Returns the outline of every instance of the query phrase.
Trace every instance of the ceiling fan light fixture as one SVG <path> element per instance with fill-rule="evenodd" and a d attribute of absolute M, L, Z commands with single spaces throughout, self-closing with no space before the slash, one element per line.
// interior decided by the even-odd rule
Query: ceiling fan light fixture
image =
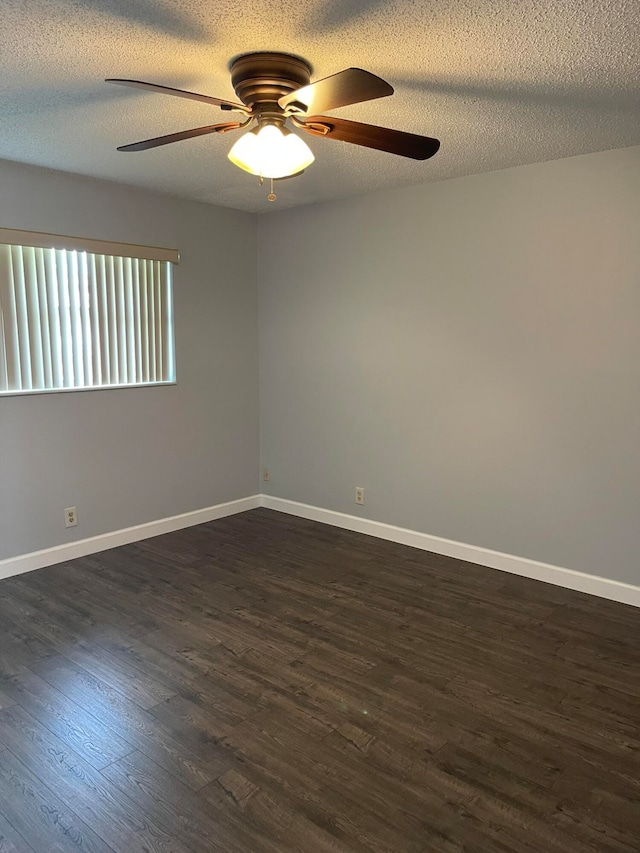
<path fill-rule="evenodd" d="M 240 168 L 250 173 L 261 177 L 274 179 L 292 176 L 302 171 L 314 162 L 315 157 L 306 143 L 294 133 L 273 123 L 266 123 L 242 136 L 234 145 L 228 155 L 229 160 Z"/>

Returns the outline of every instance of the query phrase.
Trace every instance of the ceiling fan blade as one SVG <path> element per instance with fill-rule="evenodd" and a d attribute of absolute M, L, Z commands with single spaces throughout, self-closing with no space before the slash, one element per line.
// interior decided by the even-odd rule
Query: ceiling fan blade
<path fill-rule="evenodd" d="M 291 107 L 295 112 L 310 113 L 322 112 L 357 103 L 390 95 L 394 92 L 390 84 L 370 72 L 357 68 L 349 68 L 306 86 L 299 88 L 279 99 L 278 104 L 284 109 Z"/>
<path fill-rule="evenodd" d="M 418 160 L 425 160 L 433 156 L 439 149 L 441 143 L 437 139 L 406 132 L 375 126 L 327 116 L 311 116 L 295 124 L 312 134 L 383 151 Z"/>
<path fill-rule="evenodd" d="M 222 109 L 227 110 L 235 110 L 249 114 L 250 110 L 245 105 L 231 102 L 221 99 L 188 91 L 140 81 L 125 79 L 108 78 L 105 82 L 111 83 L 128 87 L 141 89 L 203 102 L 218 106 Z"/>
<path fill-rule="evenodd" d="M 145 140 L 135 143 L 118 147 L 118 151 L 128 152 L 141 151 L 199 136 L 216 133 L 222 133 L 228 131 L 237 129 L 243 125 L 239 122 L 227 122 L 188 130 Z"/>

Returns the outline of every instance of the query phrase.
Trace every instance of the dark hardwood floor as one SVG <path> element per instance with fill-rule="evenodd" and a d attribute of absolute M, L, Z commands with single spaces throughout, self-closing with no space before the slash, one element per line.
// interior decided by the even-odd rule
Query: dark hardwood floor
<path fill-rule="evenodd" d="M 507 853 L 570 853 L 640 851 L 640 610 L 272 512 L 257 510 L 0 582 L 0 853 L 169 853 L 259 853 L 365 851 L 380 853 Z"/>

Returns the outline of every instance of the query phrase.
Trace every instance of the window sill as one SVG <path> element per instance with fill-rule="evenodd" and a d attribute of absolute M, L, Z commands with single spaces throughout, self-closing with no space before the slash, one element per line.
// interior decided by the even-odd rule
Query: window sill
<path fill-rule="evenodd" d="M 117 384 L 97 386 L 90 386 L 63 388 L 45 389 L 32 389 L 0 391 L 0 398 L 13 396 L 42 395 L 67 393 L 118 390 L 138 388 L 145 388 L 176 385 L 176 380 L 170 381 L 163 381 L 133 384 Z"/>

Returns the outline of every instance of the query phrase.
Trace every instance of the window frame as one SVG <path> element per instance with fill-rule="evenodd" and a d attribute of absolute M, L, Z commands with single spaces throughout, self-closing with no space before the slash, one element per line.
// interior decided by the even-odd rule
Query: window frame
<path fill-rule="evenodd" d="M 159 262 L 167 267 L 158 272 L 158 277 L 150 286 L 166 287 L 168 299 L 163 310 L 159 309 L 157 314 L 147 315 L 145 326 L 140 321 L 140 312 L 136 310 L 136 325 L 132 329 L 130 316 L 124 317 L 109 313 L 108 323 L 114 323 L 116 328 L 117 352 L 110 354 L 116 358 L 116 366 L 124 356 L 126 362 L 126 351 L 123 356 L 122 341 L 130 337 L 144 334 L 144 330 L 149 328 L 149 320 L 163 323 L 162 327 L 169 333 L 169 350 L 172 358 L 167 373 L 170 378 L 137 381 L 76 385 L 64 385 L 56 387 L 19 387 L 0 389 L 0 399 L 4 397 L 40 394 L 52 394 L 91 391 L 118 390 L 133 388 L 145 388 L 170 385 L 175 385 L 177 381 L 175 342 L 175 325 L 173 271 L 173 266 L 179 263 L 180 258 L 178 250 L 133 244 L 51 234 L 13 229 L 0 228 L 0 245 L 8 248 L 11 262 L 12 247 L 61 251 L 65 252 L 64 260 L 67 264 L 72 262 L 65 253 L 85 253 L 89 255 L 113 258 L 112 269 L 120 262 L 121 271 L 128 259 L 149 262 Z M 71 346 L 75 356 L 82 358 L 87 351 L 85 335 L 87 331 L 84 327 L 69 332 L 65 347 Z M 14 323 L 9 324 L 14 336 L 14 348 L 19 345 L 24 347 L 24 336 L 22 344 L 15 342 L 20 336 L 20 329 L 17 325 L 18 319 L 14 316 Z M 46 323 L 42 320 L 38 321 L 42 328 L 46 327 L 49 336 L 54 325 L 51 319 L 51 308 L 46 312 Z M 100 326 L 100 338 L 93 338 L 96 346 L 109 348 L 109 341 L 104 340 L 105 327 Z M 126 285 L 126 279 L 120 278 L 117 283 L 112 276 L 110 281 L 103 282 L 101 286 L 109 288 Z M 140 371 L 140 351 L 137 349 L 137 366 L 130 367 L 134 375 Z M 9 285 L 7 292 L 10 301 L 16 297 L 17 290 Z M 60 295 L 68 284 L 61 285 L 58 278 L 57 295 Z M 39 279 L 30 282 L 29 286 L 38 289 L 41 285 Z M 163 357 L 153 354 L 147 349 L 145 359 Z M 31 338 L 27 337 L 29 349 L 38 344 Z M 9 351 L 0 339 L 5 353 L 9 357 Z M 84 309 L 89 310 L 90 301 L 84 305 Z M 0 308 L 0 324 L 4 316 Z M 28 324 L 31 324 L 31 315 L 27 315 Z M 32 370 L 29 382 L 33 381 L 34 374 Z M 89 332 L 95 336 L 95 326 Z M 114 368 L 102 366 L 108 372 Z M 86 257 L 79 266 L 86 265 Z M 133 278 L 129 273 L 129 286 Z M 24 317 L 21 325 L 24 331 Z M 77 257 L 73 260 L 78 265 Z M 126 327 L 123 322 L 128 319 Z M 52 355 L 46 357 L 48 362 Z M 2 337 L 6 342 L 6 334 Z M 100 370 L 99 366 L 92 368 Z M 135 281 L 139 282 L 136 274 Z M 144 300 L 146 305 L 146 294 Z"/>

